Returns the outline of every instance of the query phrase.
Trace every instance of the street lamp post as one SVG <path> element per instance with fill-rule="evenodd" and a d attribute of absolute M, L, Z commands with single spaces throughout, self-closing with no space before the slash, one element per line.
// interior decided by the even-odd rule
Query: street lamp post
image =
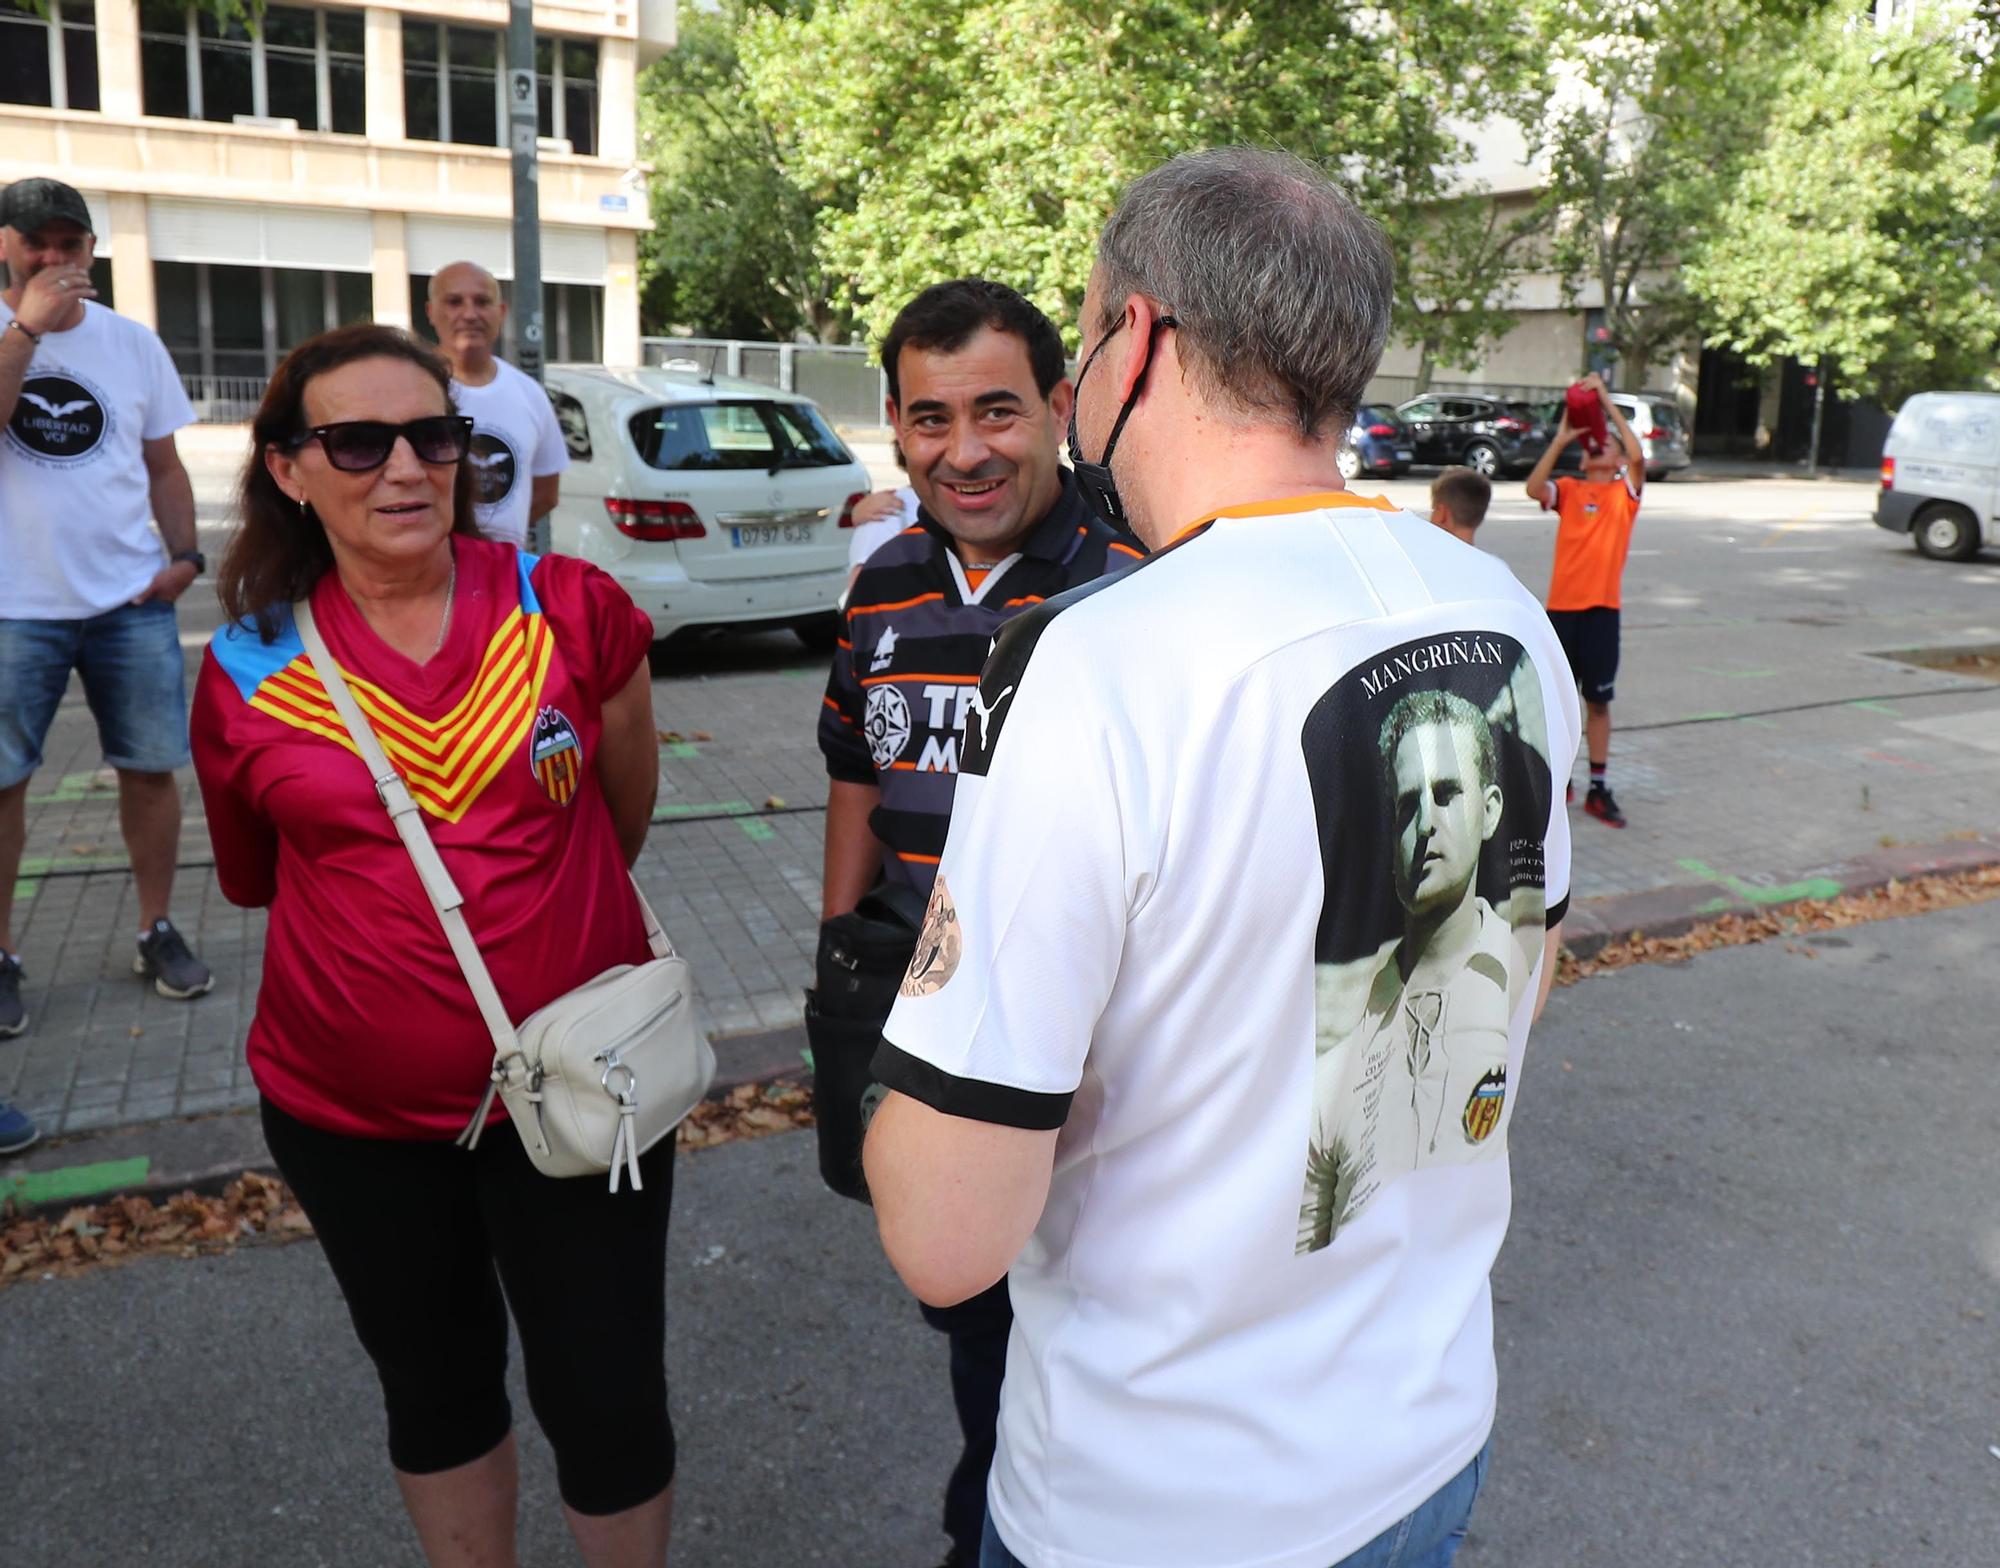
<path fill-rule="evenodd" d="M 509 0 L 507 39 L 507 99 L 512 172 L 514 298 L 512 308 L 516 326 L 516 358 L 520 369 L 540 384 L 543 375 L 545 335 L 539 236 L 538 117 L 531 0 Z M 549 546 L 547 518 L 532 520 L 528 542 L 530 549 L 544 553 Z"/>

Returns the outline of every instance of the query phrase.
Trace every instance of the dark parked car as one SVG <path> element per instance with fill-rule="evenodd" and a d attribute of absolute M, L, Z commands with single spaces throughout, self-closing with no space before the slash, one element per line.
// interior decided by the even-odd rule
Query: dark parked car
<path fill-rule="evenodd" d="M 1647 481 L 1659 481 L 1672 472 L 1690 466 L 1691 460 L 1685 426 L 1676 402 L 1669 395 L 1613 393 L 1612 399 L 1640 440 L 1646 464 Z M 1557 459 L 1556 473 L 1573 473 L 1581 470 L 1581 448 L 1573 442 Z M 1539 407 L 1551 440 L 1563 415 L 1562 403 L 1552 402 Z"/>
<path fill-rule="evenodd" d="M 1550 440 L 1550 430 L 1532 405 L 1487 396 L 1432 392 L 1399 405 L 1397 413 L 1414 435 L 1414 460 L 1418 465 L 1444 466 L 1463 465 L 1490 478 L 1530 469 Z"/>
<path fill-rule="evenodd" d="M 1406 473 L 1413 460 L 1412 433 L 1393 409 L 1385 405 L 1362 405 L 1350 427 L 1337 456 L 1338 469 L 1345 480 L 1351 481 L 1364 476 L 1394 478 Z"/>

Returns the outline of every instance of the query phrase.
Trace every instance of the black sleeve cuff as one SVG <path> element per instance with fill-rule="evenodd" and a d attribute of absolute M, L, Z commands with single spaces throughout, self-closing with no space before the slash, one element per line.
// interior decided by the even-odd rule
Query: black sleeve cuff
<path fill-rule="evenodd" d="M 880 774 L 871 766 L 852 762 L 826 752 L 827 774 L 833 781 L 876 787 L 880 782 Z"/>
<path fill-rule="evenodd" d="M 1045 1131 L 1059 1129 L 1067 1119 L 1073 1095 L 1069 1093 L 1042 1093 L 954 1076 L 904 1051 L 884 1038 L 877 1048 L 872 1064 L 872 1076 L 885 1087 L 905 1094 L 945 1114 L 1025 1130 Z"/>
<path fill-rule="evenodd" d="M 1570 906 L 1570 897 L 1567 893 L 1553 905 L 1548 906 L 1545 915 L 1545 929 L 1553 930 L 1564 921 Z"/>

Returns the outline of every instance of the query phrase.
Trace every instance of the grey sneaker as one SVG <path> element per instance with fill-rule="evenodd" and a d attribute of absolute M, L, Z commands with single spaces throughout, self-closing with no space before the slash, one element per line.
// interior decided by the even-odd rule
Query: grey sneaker
<path fill-rule="evenodd" d="M 185 1000 L 201 996 L 212 988 L 213 978 L 209 969 L 192 952 L 184 939 L 171 922 L 162 918 L 139 941 L 133 971 L 140 976 L 152 978 L 157 992 L 167 998 Z"/>
<path fill-rule="evenodd" d="M 23 968 L 18 957 L 0 951 L 0 1037 L 14 1037 L 25 1031 L 29 1020 L 21 997 Z"/>

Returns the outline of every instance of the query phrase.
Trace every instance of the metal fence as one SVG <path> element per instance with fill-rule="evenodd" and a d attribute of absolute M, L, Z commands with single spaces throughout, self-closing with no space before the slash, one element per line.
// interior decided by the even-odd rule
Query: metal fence
<path fill-rule="evenodd" d="M 246 422 L 253 416 L 263 397 L 268 381 L 267 377 L 253 376 L 184 374 L 179 378 L 195 411 L 196 422 L 207 424 L 226 424 Z"/>
<path fill-rule="evenodd" d="M 857 345 L 790 344 L 701 338 L 651 337 L 642 339 L 642 363 L 655 366 L 674 365 L 707 373 L 737 377 L 810 397 L 834 423 L 855 426 L 881 426 L 888 383 L 869 348 Z M 1554 386 L 1433 378 L 1430 392 L 1478 394 L 1516 401 L 1543 402 L 1561 399 L 1565 388 Z M 1418 395 L 1416 377 L 1381 374 L 1370 382 L 1364 401 L 1398 405 Z"/>
<path fill-rule="evenodd" d="M 880 426 L 888 385 L 869 348 L 857 345 L 788 344 L 700 338 L 650 337 L 641 339 L 642 363 L 654 366 L 674 366 L 743 379 L 810 397 L 833 423 L 854 426 Z"/>

